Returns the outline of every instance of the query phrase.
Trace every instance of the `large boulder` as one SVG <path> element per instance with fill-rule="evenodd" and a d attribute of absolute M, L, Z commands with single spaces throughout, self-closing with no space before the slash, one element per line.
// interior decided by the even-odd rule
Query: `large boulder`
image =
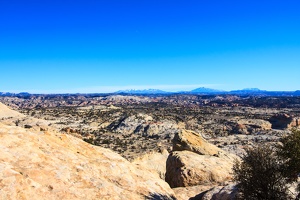
<path fill-rule="evenodd" d="M 79 139 L 72 136 L 55 132 L 35 131 L 31 129 L 26 129 L 14 126 L 8 126 L 0 123 L 0 146 L 1 150 L 0 159 L 0 199 L 84 199 L 171 199 L 175 199 L 173 191 L 168 184 L 150 171 L 140 166 L 135 165 L 110 150 L 88 144 Z"/>
<path fill-rule="evenodd" d="M 140 166 L 150 171 L 154 171 L 152 172 L 155 173 L 162 179 L 165 180 L 166 166 L 166 162 L 169 154 L 167 150 L 163 150 L 161 153 L 155 152 L 146 154 L 134 159 L 132 163 L 136 165 Z"/>
<path fill-rule="evenodd" d="M 193 131 L 182 129 L 180 132 L 176 133 L 172 141 L 173 143 L 173 151 L 185 151 L 183 150 L 190 151 L 196 153 L 200 155 L 211 155 L 218 156 L 221 152 L 221 155 L 223 151 L 214 145 L 208 142 L 202 137 L 197 133 Z"/>
<path fill-rule="evenodd" d="M 219 157 L 208 155 L 200 155 L 193 152 L 187 151 L 175 151 L 170 154 L 167 160 L 166 167 L 166 180 L 172 188 L 177 187 L 182 187 L 199 185 L 208 184 L 221 184 L 227 181 L 232 180 L 232 173 L 233 159 L 229 158 L 225 156 Z"/>

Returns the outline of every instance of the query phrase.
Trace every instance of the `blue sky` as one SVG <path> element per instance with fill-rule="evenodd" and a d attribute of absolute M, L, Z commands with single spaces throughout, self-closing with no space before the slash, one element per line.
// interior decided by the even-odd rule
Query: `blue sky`
<path fill-rule="evenodd" d="M 50 0 L 39 1 L 35 0 L 20 1 L 8 0 L 0 0 L 0 92 L 19 92 L 24 91 L 42 93 L 87 92 L 110 92 L 122 89 L 142 89 L 155 88 L 169 91 L 186 90 L 202 87 L 229 90 L 255 87 L 267 90 L 300 90 L 300 1 L 282 0 L 239 1 L 203 0 L 160 0 L 112 0 L 108 1 L 94 0 L 66 0 L 62 1 Z"/>

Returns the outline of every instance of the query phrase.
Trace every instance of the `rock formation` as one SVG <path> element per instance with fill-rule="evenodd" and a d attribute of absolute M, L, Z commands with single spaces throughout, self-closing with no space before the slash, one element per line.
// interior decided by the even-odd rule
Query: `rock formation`
<path fill-rule="evenodd" d="M 167 165 L 166 180 L 172 188 L 177 187 L 182 187 L 199 185 L 216 184 L 220 184 L 226 181 L 230 181 L 232 178 L 231 172 L 232 168 L 232 162 L 229 162 L 228 159 L 207 155 L 201 155 L 188 151 L 175 151 L 170 154 L 167 161 Z"/>
<path fill-rule="evenodd" d="M 138 134 L 144 137 L 157 138 L 173 138 L 175 133 L 179 131 L 177 124 L 174 122 L 167 120 L 157 121 L 153 120 L 151 116 L 140 113 L 136 115 L 132 115 L 128 117 L 122 118 L 118 121 L 115 121 L 107 127 L 113 132 L 121 134 Z"/>
<path fill-rule="evenodd" d="M 0 199 L 108 199 L 175 199 L 173 191 L 166 182 L 160 179 L 158 175 L 140 166 L 133 164 L 110 150 L 88 144 L 77 138 L 70 135 L 49 131 L 36 131 L 19 127 L 5 125 L 0 122 L 0 146 L 1 150 L 0 159 Z M 5 117 L 9 110 L 7 107 L 1 106 L 0 115 Z"/>
<path fill-rule="evenodd" d="M 272 126 L 270 122 L 264 120 L 256 119 L 240 119 L 235 122 L 236 124 L 234 128 L 233 129 L 233 133 L 238 134 L 251 134 L 259 131 L 270 130 L 271 130 Z"/>
<path fill-rule="evenodd" d="M 166 166 L 166 161 L 168 157 L 169 154 L 167 150 L 163 150 L 162 153 L 149 153 L 135 159 L 132 163 L 136 165 L 140 166 L 150 171 L 153 171 L 153 173 L 157 173 L 162 180 L 165 180 Z"/>
<path fill-rule="evenodd" d="M 0 118 L 5 118 L 20 117 L 24 117 L 24 115 L 16 111 L 12 110 L 5 105 L 1 103 L 0 104 Z"/>
<path fill-rule="evenodd" d="M 238 190 L 235 184 L 230 184 L 226 186 L 219 186 L 212 188 L 209 190 L 199 194 L 194 197 L 190 198 L 190 200 L 234 200 L 238 199 L 238 194 L 239 196 Z"/>
<path fill-rule="evenodd" d="M 199 185 L 195 186 L 185 187 L 181 187 L 173 188 L 173 190 L 178 200 L 188 200 L 194 197 L 199 196 L 199 194 L 200 194 L 209 190 L 216 186 L 210 185 Z"/>
<path fill-rule="evenodd" d="M 293 117 L 287 114 L 277 114 L 275 115 L 271 116 L 269 120 L 272 125 L 272 128 L 275 129 L 285 129 L 289 128 L 298 127 L 300 126 L 300 119 L 298 118 Z"/>
<path fill-rule="evenodd" d="M 176 134 L 173 140 L 173 152 L 169 156 L 167 160 L 166 169 L 166 180 L 172 188 L 177 187 L 195 186 L 196 185 L 220 184 L 232 179 L 232 174 L 231 176 L 233 162 L 236 158 L 235 156 L 225 152 L 224 151 L 209 143 L 199 135 L 192 131 L 182 130 L 180 133 Z"/>
<path fill-rule="evenodd" d="M 173 140 L 172 139 L 173 145 L 173 151 L 182 151 L 186 150 L 189 151 L 194 152 L 200 155 L 218 155 L 222 150 L 213 145 L 209 143 L 203 138 L 198 134 L 192 131 L 182 129 L 182 131 L 178 133 L 176 133 Z"/>

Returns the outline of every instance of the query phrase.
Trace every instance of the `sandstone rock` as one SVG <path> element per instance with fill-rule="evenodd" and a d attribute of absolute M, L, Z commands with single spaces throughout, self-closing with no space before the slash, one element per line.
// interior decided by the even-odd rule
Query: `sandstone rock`
<path fill-rule="evenodd" d="M 257 119 L 240 119 L 233 123 L 236 123 L 235 127 L 233 129 L 233 133 L 238 134 L 251 134 L 260 131 L 271 130 L 272 126 L 270 122 L 265 120 Z"/>
<path fill-rule="evenodd" d="M 217 185 L 212 185 L 208 184 L 210 185 L 200 185 L 196 186 L 184 187 L 173 188 L 173 190 L 178 200 L 187 200 L 192 198 L 198 195 L 203 192 L 207 191 L 216 186 Z"/>
<path fill-rule="evenodd" d="M 182 151 L 186 150 L 189 151 L 194 152 L 201 155 L 214 155 L 216 156 L 223 152 L 222 151 L 222 150 L 211 144 L 198 134 L 192 131 L 182 129 L 182 131 L 178 133 L 176 133 L 173 140 L 172 139 L 173 145 L 173 151 Z"/>
<path fill-rule="evenodd" d="M 223 187 L 222 186 L 218 186 L 213 188 L 209 190 L 199 194 L 192 198 L 189 199 L 192 200 L 236 200 L 238 196 L 238 190 L 236 186 L 237 185 L 231 184 L 228 185 Z"/>
<path fill-rule="evenodd" d="M 54 132 L 35 132 L 34 130 L 0 124 L 0 146 L 1 150 L 0 159 L 0 199 L 78 199 L 156 199 L 175 199 L 174 194 L 167 183 L 162 180 L 156 175 L 141 167 L 130 163 L 119 155 L 110 150 L 88 144 L 77 138 L 67 135 Z"/>
<path fill-rule="evenodd" d="M 140 166 L 148 170 L 149 171 L 153 171 L 153 173 L 157 173 L 158 176 L 163 180 L 165 180 L 166 166 L 166 162 L 169 154 L 167 150 L 165 150 L 161 153 L 149 153 L 135 159 L 132 163 L 136 165 Z"/>
<path fill-rule="evenodd" d="M 220 184 L 224 182 L 232 179 L 232 174 L 233 159 L 225 157 L 226 156 L 219 157 L 207 155 L 201 155 L 188 151 L 175 151 L 170 154 L 167 160 L 166 167 L 166 180 L 172 188 L 177 187 L 182 187 L 199 185 L 208 184 Z"/>
<path fill-rule="evenodd" d="M 24 115 L 7 107 L 7 106 L 1 103 L 0 104 L 0 118 L 4 118 L 19 117 L 24 117 Z"/>
<path fill-rule="evenodd" d="M 298 127 L 300 126 L 300 118 L 293 117 L 287 114 L 274 114 L 269 120 L 272 125 L 272 128 L 275 129 L 285 129 L 289 128 Z"/>
<path fill-rule="evenodd" d="M 168 120 L 156 121 L 150 116 L 148 115 L 139 113 L 139 114 L 126 117 L 122 119 L 118 122 L 114 122 L 108 126 L 108 130 L 109 129 L 113 132 L 121 134 L 137 134 L 145 137 L 156 138 L 173 138 L 175 133 L 179 131 L 178 125 L 174 122 Z"/>

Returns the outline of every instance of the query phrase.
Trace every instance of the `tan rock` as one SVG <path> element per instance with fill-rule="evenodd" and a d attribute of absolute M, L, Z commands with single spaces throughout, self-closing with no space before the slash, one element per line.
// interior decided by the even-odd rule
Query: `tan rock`
<path fill-rule="evenodd" d="M 274 114 L 269 120 L 272 125 L 272 128 L 275 129 L 288 129 L 296 127 L 300 127 L 300 118 L 291 116 L 287 114 Z"/>
<path fill-rule="evenodd" d="M 270 122 L 265 120 L 257 119 L 239 119 L 235 121 L 236 125 L 233 130 L 234 130 L 235 133 L 242 134 L 250 134 L 258 131 L 267 130 L 271 130 L 272 126 Z"/>
<path fill-rule="evenodd" d="M 140 166 L 148 170 L 149 171 L 153 171 L 153 173 L 155 173 L 163 180 L 165 180 L 166 166 L 166 162 L 169 154 L 167 150 L 165 150 L 161 152 L 163 153 L 149 153 L 135 159 L 132 163 L 136 165 Z"/>
<path fill-rule="evenodd" d="M 4 118 L 17 117 L 24 117 L 24 115 L 7 107 L 7 106 L 1 103 L 0 104 L 0 118 Z"/>
<path fill-rule="evenodd" d="M 189 199 L 191 200 L 234 200 L 238 199 L 238 194 L 239 196 L 238 190 L 235 184 L 230 184 L 226 186 L 219 186 L 212 188 L 209 190 L 199 194 L 192 198 Z"/>
<path fill-rule="evenodd" d="M 139 166 L 136 166 L 110 150 L 88 144 L 77 138 L 68 135 L 52 132 L 37 132 L 31 130 L 0 124 L 0 146 L 1 150 L 0 159 L 0 199 L 68 199 L 141 199 L 159 197 L 162 199 L 170 199 L 174 198 L 174 194 L 167 183 L 162 180 L 156 175 Z"/>
<path fill-rule="evenodd" d="M 173 151 L 182 151 L 186 150 L 189 151 L 194 152 L 201 155 L 218 155 L 223 152 L 222 150 L 206 141 L 205 139 L 198 134 L 193 131 L 182 129 L 182 131 L 178 133 L 176 133 L 173 140 L 172 139 L 173 145 Z"/>
<path fill-rule="evenodd" d="M 233 160 L 224 156 L 220 157 L 213 156 L 207 155 L 201 155 L 188 151 L 175 151 L 170 154 L 167 160 L 166 169 L 167 167 L 166 176 L 166 180 L 172 188 L 177 187 L 182 187 L 199 185 L 208 184 L 219 184 L 232 180 L 232 172 Z"/>
<path fill-rule="evenodd" d="M 187 200 L 192 198 L 198 195 L 203 192 L 207 191 L 216 186 L 214 185 L 199 185 L 197 186 L 183 187 L 173 188 L 173 192 L 174 191 L 176 196 L 178 200 Z"/>

